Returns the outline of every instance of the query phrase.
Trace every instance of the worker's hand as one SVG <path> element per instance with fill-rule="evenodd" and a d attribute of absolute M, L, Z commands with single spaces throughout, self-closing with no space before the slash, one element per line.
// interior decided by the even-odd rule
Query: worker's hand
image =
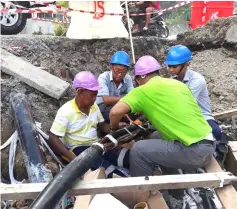
<path fill-rule="evenodd" d="M 102 138 L 100 142 L 102 145 L 103 143 L 104 149 L 105 153 L 106 152 L 114 148 L 115 148 L 115 144 L 106 136 Z"/>
<path fill-rule="evenodd" d="M 122 128 L 128 125 L 126 122 L 119 122 L 119 128 Z"/>
<path fill-rule="evenodd" d="M 111 142 L 109 143 L 104 144 L 104 151 L 106 152 L 113 149 L 114 147 L 115 149 L 115 147 L 114 143 Z"/>

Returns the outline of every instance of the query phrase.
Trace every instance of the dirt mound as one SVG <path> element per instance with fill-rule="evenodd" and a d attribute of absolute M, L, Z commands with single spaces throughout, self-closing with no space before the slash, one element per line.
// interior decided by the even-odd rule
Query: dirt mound
<path fill-rule="evenodd" d="M 156 57 L 162 64 L 170 46 L 179 43 L 185 44 L 195 51 L 191 67 L 204 75 L 207 81 L 211 100 L 212 110 L 216 112 L 237 107 L 237 53 L 235 49 L 237 43 L 236 32 L 237 17 L 228 18 L 211 21 L 205 26 L 179 35 L 177 40 L 160 40 L 155 37 L 138 37 L 133 39 L 136 59 L 143 55 L 151 55 Z M 71 40 L 64 37 L 54 37 L 38 36 L 34 37 L 20 36 L 1 36 L 2 48 L 30 62 L 34 65 L 42 68 L 50 73 L 70 82 L 76 73 L 83 70 L 89 70 L 97 75 L 104 71 L 109 70 L 109 61 L 112 54 L 118 50 L 126 50 L 131 56 L 130 43 L 128 39 L 92 40 Z M 2 122 L 1 131 L 1 144 L 3 144 L 15 130 L 13 118 L 9 102 L 9 96 L 11 92 L 20 92 L 27 95 L 33 116 L 35 120 L 41 122 L 44 131 L 48 132 L 58 109 L 62 104 L 73 97 L 74 93 L 71 88 L 62 99 L 58 100 L 49 97 L 11 76 L 1 73 L 1 124 Z M 17 165 L 15 168 L 16 179 L 21 180 L 26 177 L 22 159 L 19 151 L 17 151 L 16 158 Z M 8 147 L 1 153 L 2 173 L 3 177 L 8 179 Z M 237 138 L 237 128 L 231 120 L 227 122 L 233 126 L 230 130 L 233 136 Z M 11 45 L 17 47 L 24 46 L 24 49 L 11 49 Z M 163 75 L 167 75 L 167 71 L 163 71 Z M 213 48 L 208 50 L 204 48 L 210 48 Z"/>
<path fill-rule="evenodd" d="M 85 70 L 89 70 L 97 75 L 104 71 L 109 70 L 109 66 L 108 64 L 112 54 L 118 50 L 125 50 L 131 57 L 130 41 L 127 39 L 118 39 L 120 38 L 105 40 L 78 40 L 68 39 L 64 37 L 53 37 L 37 36 L 33 37 L 19 36 L 2 36 L 2 45 L 1 47 L 16 55 L 24 58 L 34 65 L 45 69 L 50 73 L 65 79 L 64 73 L 68 73 L 70 78 L 80 71 Z M 159 59 L 164 60 L 164 44 L 158 38 L 152 37 L 146 38 L 134 38 L 134 46 L 136 59 L 145 54 L 149 54 Z M 18 47 L 23 45 L 25 47 L 21 50 L 11 50 L 10 45 Z"/>
<path fill-rule="evenodd" d="M 186 33 L 178 34 L 177 36 L 177 40 L 178 42 L 190 47 L 193 50 L 197 50 L 211 48 L 218 48 L 222 46 L 229 48 L 233 50 L 237 50 L 237 17 L 235 16 L 236 17 L 222 18 L 218 19 L 209 21 L 206 26 L 198 27 L 197 29 L 185 32 Z"/>

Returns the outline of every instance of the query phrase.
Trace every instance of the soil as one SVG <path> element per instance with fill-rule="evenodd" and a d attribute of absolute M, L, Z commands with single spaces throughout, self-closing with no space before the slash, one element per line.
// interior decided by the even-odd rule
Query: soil
<path fill-rule="evenodd" d="M 193 59 L 191 62 L 192 69 L 203 74 L 207 82 L 211 101 L 211 105 L 213 112 L 219 112 L 237 107 L 237 44 L 236 31 L 237 17 L 233 17 L 211 21 L 205 26 L 192 31 L 189 31 L 178 35 L 176 40 L 164 40 L 153 37 L 137 37 L 133 39 L 136 60 L 143 55 L 152 55 L 163 63 L 169 47 L 175 44 L 184 44 L 190 47 L 193 52 Z M 71 40 L 64 37 L 30 36 L 19 36 L 1 36 L 2 43 L 1 47 L 14 54 L 49 72 L 54 75 L 71 83 L 73 77 L 77 73 L 83 70 L 88 70 L 97 75 L 105 71 L 110 69 L 109 62 L 111 55 L 118 50 L 125 50 L 132 56 L 129 39 L 92 40 Z M 43 131 L 48 133 L 55 116 L 59 107 L 74 96 L 74 91 L 71 89 L 59 100 L 54 99 L 38 91 L 13 77 L 1 72 L 1 145 L 7 140 L 15 130 L 15 126 L 10 101 L 9 93 L 15 93 L 20 92 L 26 94 L 35 121 L 41 122 Z M 15 178 L 20 181 L 28 177 L 27 176 L 19 147 L 17 147 L 15 163 Z M 1 164 L 2 178 L 9 181 L 8 170 L 8 160 L 9 146 L 1 151 Z M 225 130 L 233 139 L 237 139 L 237 120 L 235 116 L 219 122 L 225 125 L 230 125 L 230 128 Z M 54 161 L 48 155 L 47 160 L 56 174 L 58 168 Z M 23 49 L 11 49 L 11 45 L 17 47 L 24 46 Z M 165 69 L 162 73 L 163 76 L 169 76 Z"/>

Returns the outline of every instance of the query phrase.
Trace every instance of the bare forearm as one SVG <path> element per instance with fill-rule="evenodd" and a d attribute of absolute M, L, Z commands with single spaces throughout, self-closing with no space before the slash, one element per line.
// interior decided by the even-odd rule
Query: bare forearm
<path fill-rule="evenodd" d="M 141 5 L 145 2 L 144 1 L 140 1 L 135 3 L 137 5 Z"/>
<path fill-rule="evenodd" d="M 102 96 L 103 100 L 105 105 L 115 105 L 121 98 L 122 97 L 110 96 Z"/>
<path fill-rule="evenodd" d="M 59 136 L 53 135 L 55 134 L 50 133 L 49 138 L 49 144 L 52 148 L 53 149 L 58 153 L 61 155 L 63 155 L 65 157 L 70 161 L 71 161 L 76 157 L 75 154 L 68 150 L 62 142 L 58 137 Z"/>
<path fill-rule="evenodd" d="M 102 122 L 98 124 L 98 128 L 103 132 L 107 134 L 108 133 L 110 132 L 110 128 L 109 124 L 105 123 L 106 122 Z"/>
<path fill-rule="evenodd" d="M 111 129 L 118 129 L 119 127 L 119 123 L 124 115 L 123 114 L 117 115 L 110 114 L 109 119 L 110 117 L 110 123 Z"/>
<path fill-rule="evenodd" d="M 119 123 L 122 118 L 125 114 L 129 113 L 131 109 L 130 108 L 126 103 L 122 102 L 118 102 L 111 110 L 109 115 L 111 128 L 114 129 L 118 128 L 119 127 Z"/>

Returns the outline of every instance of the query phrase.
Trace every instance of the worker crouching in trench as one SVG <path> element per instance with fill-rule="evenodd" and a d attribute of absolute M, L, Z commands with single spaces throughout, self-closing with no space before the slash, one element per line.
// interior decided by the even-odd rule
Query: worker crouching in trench
<path fill-rule="evenodd" d="M 213 137 L 212 130 L 208 123 L 204 117 L 188 86 L 174 79 L 163 78 L 159 76 L 160 65 L 155 58 L 148 56 L 143 56 L 136 62 L 134 71 L 136 83 L 140 86 L 133 89 L 125 96 L 117 102 L 110 112 L 110 119 L 111 127 L 114 131 L 119 128 L 119 122 L 125 114 L 138 112 L 142 114 L 148 119 L 161 136 L 156 138 L 150 137 L 146 140 L 142 140 L 135 143 L 129 152 L 130 173 L 132 177 L 141 176 L 152 176 L 154 169 L 158 165 L 166 168 L 177 169 L 191 170 L 204 167 L 209 164 L 213 155 L 215 148 L 215 138 Z"/>
<path fill-rule="evenodd" d="M 114 53 L 110 61 L 111 67 L 111 71 L 106 71 L 99 75 L 98 80 L 99 84 L 101 88 L 98 92 L 96 102 L 99 107 L 102 114 L 106 123 L 109 123 L 109 113 L 112 107 L 124 96 L 134 88 L 133 83 L 131 76 L 127 73 L 130 66 L 130 58 L 128 54 L 126 52 L 122 51 L 116 51 L 118 52 Z M 120 120 L 125 123 L 130 121 L 128 121 L 125 117 Z M 131 118 L 135 119 L 134 117 Z"/>
<path fill-rule="evenodd" d="M 67 162 L 70 162 L 95 142 L 99 141 L 97 131 L 106 134 L 110 132 L 110 128 L 109 124 L 105 123 L 99 108 L 95 102 L 98 91 L 100 87 L 96 78 L 90 71 L 82 71 L 75 76 L 72 87 L 76 90 L 76 95 L 74 99 L 64 104 L 58 111 L 54 121 L 50 130 L 49 143 L 53 150 Z M 91 167 L 92 170 L 96 170 L 100 167 L 105 167 L 105 172 L 107 177 L 111 177 L 113 173 L 124 176 L 122 172 L 118 170 L 116 166 L 128 168 L 129 159 L 128 156 L 127 149 L 120 148 L 116 148 L 107 152 L 103 156 L 98 158 Z"/>

